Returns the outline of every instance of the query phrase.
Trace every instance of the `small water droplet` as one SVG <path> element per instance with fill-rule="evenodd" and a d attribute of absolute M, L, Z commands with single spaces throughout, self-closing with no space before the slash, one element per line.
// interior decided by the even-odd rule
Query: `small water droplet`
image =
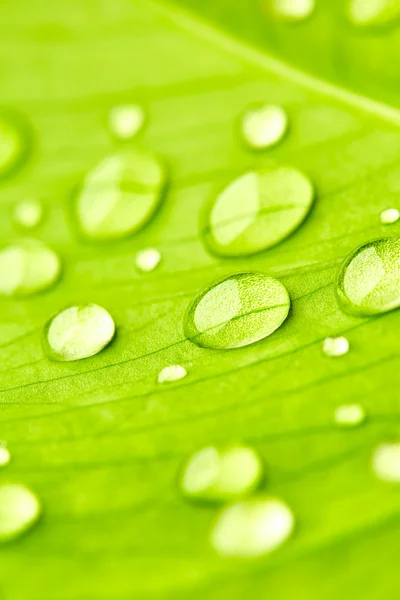
<path fill-rule="evenodd" d="M 351 427 L 359 425 L 364 422 L 366 416 L 364 408 L 358 404 L 350 404 L 348 405 L 342 405 L 336 408 L 334 415 L 334 420 L 336 424 L 340 426 Z"/>
<path fill-rule="evenodd" d="M 388 24 L 394 21 L 400 17 L 400 0 L 350 0 L 348 11 L 349 20 L 356 26 L 361 27 L 376 26 Z"/>
<path fill-rule="evenodd" d="M 288 314 L 290 307 L 290 299 L 286 288 L 277 280 L 263 273 L 253 272 L 247 272 L 232 275 L 214 283 L 196 297 L 190 306 L 185 316 L 184 325 L 185 334 L 188 339 L 200 346 L 215 349 L 231 349 L 246 346 L 261 340 L 270 335 L 283 324 Z"/>
<path fill-rule="evenodd" d="M 310 211 L 314 196 L 313 186 L 305 175 L 294 169 L 281 167 L 260 172 L 250 172 L 233 181 L 216 199 L 206 212 L 202 228 L 204 241 L 209 250 L 217 255 L 233 257 L 248 256 L 275 246 L 284 240 L 300 226 Z"/>
<path fill-rule="evenodd" d="M 385 443 L 378 446 L 373 453 L 372 462 L 372 467 L 375 474 L 381 480 L 394 483 L 400 483 L 400 442 L 392 442 L 390 443 Z"/>
<path fill-rule="evenodd" d="M 84 235 L 94 240 L 106 240 L 124 237 L 142 229 L 152 217 L 159 205 L 165 182 L 165 171 L 158 158 L 152 153 L 143 149 L 131 148 L 105 159 L 86 176 L 76 204 L 78 224 Z"/>
<path fill-rule="evenodd" d="M 242 121 L 242 134 L 246 142 L 251 148 L 258 149 L 265 149 L 273 146 L 280 142 L 287 131 L 288 125 L 288 118 L 286 112 L 282 107 L 273 105 L 266 105 L 258 107 L 254 107 L 247 110 L 243 116 Z"/>
<path fill-rule="evenodd" d="M 42 220 L 43 216 L 43 206 L 39 199 L 29 198 L 20 201 L 15 206 L 13 215 L 14 221 L 20 227 L 27 229 L 32 229 L 38 226 Z"/>
<path fill-rule="evenodd" d="M 157 379 L 158 383 L 167 383 L 177 381 L 186 377 L 187 373 L 186 369 L 180 365 L 170 365 L 163 368 L 159 373 Z"/>
<path fill-rule="evenodd" d="M 5 483 L 0 485 L 0 543 L 9 541 L 19 536 L 31 527 L 38 519 L 40 515 L 41 509 L 39 501 L 35 494 L 22 484 L 10 483 Z"/>
<path fill-rule="evenodd" d="M 388 208 L 390 209 L 386 209 L 381 212 L 380 217 L 381 223 L 386 225 L 388 224 L 392 224 L 398 221 L 400 217 L 400 213 L 398 209 L 394 208 Z"/>
<path fill-rule="evenodd" d="M 213 547 L 221 556 L 232 556 L 248 558 L 264 555 L 274 550 L 287 540 L 294 528 L 294 516 L 289 507 L 280 499 L 270 498 L 253 498 L 230 505 L 222 510 L 212 530 L 211 541 Z"/>
<path fill-rule="evenodd" d="M 140 130 L 143 126 L 145 119 L 145 112 L 141 106 L 133 104 L 127 105 L 120 105 L 111 109 L 109 116 L 109 124 L 111 132 L 117 137 L 124 140 L 133 138 Z"/>
<path fill-rule="evenodd" d="M 145 272 L 150 272 L 154 270 L 159 264 L 161 260 L 161 254 L 157 249 L 153 248 L 149 248 L 140 251 L 136 254 L 135 261 L 137 267 L 140 271 Z"/>
<path fill-rule="evenodd" d="M 195 453 L 189 460 L 184 470 L 181 480 L 181 485 L 183 493 L 188 496 L 194 498 L 213 501 L 220 501 L 229 500 L 252 492 L 259 485 L 263 472 L 263 468 L 260 458 L 253 449 L 242 446 L 232 446 L 220 449 L 213 447 L 206 447 Z"/>
<path fill-rule="evenodd" d="M 0 178 L 7 176 L 21 165 L 26 157 L 28 152 L 29 144 L 27 138 L 27 133 L 15 117 L 6 114 L 0 114 Z"/>
<path fill-rule="evenodd" d="M 105 348 L 113 339 L 115 332 L 114 322 L 110 314 L 103 308 L 95 304 L 86 304 L 88 305 L 70 307 L 61 312 L 48 323 L 45 330 L 45 348 L 51 359 L 59 361 L 73 361 L 83 359 L 95 355 Z"/>
<path fill-rule="evenodd" d="M 273 14 L 281 19 L 293 21 L 302 21 L 310 17 L 315 9 L 315 0 L 270 0 Z"/>
<path fill-rule="evenodd" d="M 348 353 L 349 349 L 349 343 L 346 337 L 341 336 L 339 337 L 329 337 L 324 340 L 322 349 L 325 355 L 331 357 L 339 357 L 344 355 Z"/>
<path fill-rule="evenodd" d="M 58 255 L 51 249 L 42 242 L 35 240 L 25 240 L 17 244 L 8 246 L 0 251 L 0 294 L 7 295 L 29 295 L 47 289 L 59 278 L 61 270 L 61 264 Z"/>
<path fill-rule="evenodd" d="M 0 467 L 5 466 L 9 463 L 11 459 L 11 455 L 9 450 L 7 447 L 5 442 L 1 442 L 0 445 Z"/>
<path fill-rule="evenodd" d="M 400 306 L 400 238 L 382 238 L 368 243 L 358 248 L 347 257 L 340 271 L 337 287 L 337 294 L 339 302 L 343 310 L 351 314 L 359 316 L 368 316 L 387 312 Z"/>

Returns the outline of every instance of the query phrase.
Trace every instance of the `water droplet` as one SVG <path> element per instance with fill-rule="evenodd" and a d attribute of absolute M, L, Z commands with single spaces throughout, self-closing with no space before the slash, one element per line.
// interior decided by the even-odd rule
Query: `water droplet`
<path fill-rule="evenodd" d="M 350 0 L 348 14 L 350 21 L 355 25 L 360 27 L 365 26 L 376 26 L 388 24 L 400 17 L 400 0 Z"/>
<path fill-rule="evenodd" d="M 285 320 L 290 310 L 290 299 L 286 288 L 277 280 L 263 273 L 253 272 L 246 272 L 232 275 L 213 284 L 196 297 L 190 306 L 184 320 L 184 328 L 186 337 L 198 345 L 204 347 L 216 349 L 231 349 L 246 346 L 256 342 L 272 334 Z"/>
<path fill-rule="evenodd" d="M 311 16 L 315 8 L 315 0 L 271 0 L 272 8 L 273 13 L 278 17 L 286 20 L 295 21 L 301 21 L 306 19 Z"/>
<path fill-rule="evenodd" d="M 279 499 L 271 498 L 254 498 L 230 505 L 223 509 L 218 518 L 212 531 L 211 542 L 215 550 L 222 556 L 232 556 L 248 558 L 264 555 L 274 550 L 287 540 L 294 528 L 294 517 L 289 507 Z"/>
<path fill-rule="evenodd" d="M 1 442 L 0 445 L 0 468 L 1 466 L 5 466 L 10 463 L 11 458 L 11 454 L 6 445 L 5 442 Z"/>
<path fill-rule="evenodd" d="M 333 357 L 339 357 L 344 355 L 348 353 L 349 349 L 349 343 L 346 337 L 341 336 L 339 337 L 329 337 L 324 340 L 323 345 L 323 351 L 326 356 Z"/>
<path fill-rule="evenodd" d="M 389 482 L 396 483 L 400 483 L 400 442 L 393 442 L 391 443 L 385 443 L 378 446 L 373 453 L 372 462 L 372 467 L 375 474 L 379 479 Z"/>
<path fill-rule="evenodd" d="M 167 383 L 177 381 L 186 377 L 187 373 L 186 369 L 180 365 L 171 365 L 163 368 L 159 373 L 157 379 L 158 383 Z"/>
<path fill-rule="evenodd" d="M 32 229 L 38 226 L 42 220 L 43 216 L 43 206 L 39 199 L 30 198 L 21 201 L 16 204 L 13 215 L 15 223 L 19 226 L 28 229 Z"/>
<path fill-rule="evenodd" d="M 7 176 L 21 165 L 26 157 L 29 145 L 27 141 L 27 133 L 15 117 L 5 114 L 0 114 L 0 178 Z"/>
<path fill-rule="evenodd" d="M 148 248 L 140 251 L 136 254 L 135 261 L 137 267 L 140 271 L 145 272 L 150 272 L 154 270 L 159 264 L 161 260 L 161 256 L 160 252 L 156 249 L 152 248 Z"/>
<path fill-rule="evenodd" d="M 341 306 L 346 312 L 359 316 L 367 316 L 386 312 L 400 306 L 400 238 L 382 238 L 368 243 L 356 249 L 344 262 L 338 279 L 337 294 Z"/>
<path fill-rule="evenodd" d="M 241 446 L 233 446 L 222 449 L 211 447 L 206 447 L 195 453 L 188 462 L 184 470 L 181 481 L 182 492 L 189 497 L 214 501 L 230 500 L 236 497 L 250 493 L 259 485 L 263 471 L 261 460 L 253 449 Z"/>
<path fill-rule="evenodd" d="M 59 257 L 55 252 L 43 243 L 36 240 L 25 240 L 17 244 L 8 246 L 0 251 L 0 294 L 7 295 L 29 295 L 43 290 L 49 287 L 59 278 L 61 270 L 61 265 Z"/>
<path fill-rule="evenodd" d="M 334 420 L 337 425 L 349 427 L 360 425 L 364 421 L 366 416 L 364 408 L 360 405 L 356 404 L 352 404 L 348 405 L 342 405 L 336 408 L 334 415 Z"/>
<path fill-rule="evenodd" d="M 291 168 L 282 167 L 265 171 L 247 173 L 234 181 L 219 195 L 206 213 L 203 226 L 204 241 L 209 250 L 217 255 L 234 257 L 251 255 L 276 245 L 285 239 L 299 227 L 311 209 L 314 195 L 313 187 L 308 178 L 300 172 Z"/>
<path fill-rule="evenodd" d="M 122 105 L 112 108 L 109 115 L 109 124 L 111 132 L 117 137 L 121 139 L 132 139 L 140 130 L 143 126 L 145 119 L 145 113 L 142 107 L 138 105 L 132 104 L 130 105 Z"/>
<path fill-rule="evenodd" d="M 150 152 L 137 148 L 131 148 L 125 151 L 106 158 L 100 164 L 87 174 L 77 200 L 77 217 L 79 225 L 84 235 L 95 240 L 108 240 L 127 236 L 141 229 L 151 218 L 159 205 L 165 181 L 165 171 L 157 157 Z"/>
<path fill-rule="evenodd" d="M 251 148 L 258 149 L 265 149 L 275 145 L 282 139 L 288 128 L 288 118 L 286 112 L 282 107 L 273 105 L 265 105 L 260 107 L 255 107 L 247 110 L 243 116 L 242 123 L 242 134 L 246 142 Z"/>
<path fill-rule="evenodd" d="M 400 213 L 398 209 L 394 208 L 390 208 L 382 211 L 380 215 L 380 219 L 382 224 L 392 224 L 398 221 L 400 217 Z"/>
<path fill-rule="evenodd" d="M 0 542 L 6 542 L 19 536 L 33 525 L 38 519 L 40 515 L 41 509 L 39 501 L 35 494 L 22 484 L 8 483 L 0 484 Z"/>
<path fill-rule="evenodd" d="M 105 309 L 95 304 L 70 307 L 60 313 L 51 320 L 46 327 L 45 336 L 45 344 L 47 352 L 52 359 L 60 361 L 73 361 L 83 359 L 97 354 L 111 342 L 115 333 L 115 327 L 113 319 Z"/>

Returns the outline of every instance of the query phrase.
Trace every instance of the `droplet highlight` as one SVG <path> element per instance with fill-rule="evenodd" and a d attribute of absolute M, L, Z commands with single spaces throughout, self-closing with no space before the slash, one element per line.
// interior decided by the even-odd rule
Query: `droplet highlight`
<path fill-rule="evenodd" d="M 270 9 L 275 16 L 283 20 L 294 21 L 292 22 L 302 21 L 310 17 L 315 9 L 315 0 L 268 0 Z"/>
<path fill-rule="evenodd" d="M 308 178 L 302 172 L 286 167 L 281 167 L 261 172 L 250 172 L 235 180 L 219 194 L 204 216 L 202 227 L 202 233 L 205 244 L 210 251 L 218 256 L 235 257 L 252 255 L 277 245 L 284 240 L 301 225 L 311 209 L 314 197 L 314 189 Z"/>
<path fill-rule="evenodd" d="M 161 254 L 157 249 L 153 248 L 148 248 L 138 252 L 136 255 L 135 260 L 136 267 L 143 272 L 150 272 L 154 270 L 159 264 L 161 260 Z"/>
<path fill-rule="evenodd" d="M 343 427 L 355 427 L 361 424 L 365 421 L 366 416 L 364 408 L 358 404 L 351 404 L 347 405 L 343 405 L 339 406 L 335 409 L 334 416 L 334 420 L 337 425 Z"/>
<path fill-rule="evenodd" d="M 157 379 L 158 383 L 168 383 L 177 381 L 182 379 L 187 376 L 187 371 L 183 366 L 179 365 L 170 365 L 163 368 L 159 373 Z"/>
<path fill-rule="evenodd" d="M 400 0 L 350 0 L 348 10 L 348 16 L 351 23 L 358 27 L 371 27 L 389 24 L 400 18 Z"/>
<path fill-rule="evenodd" d="M 93 240 L 104 241 L 128 236 L 142 229 L 153 216 L 160 203 L 166 177 L 165 171 L 159 159 L 152 153 L 143 149 L 131 148 L 105 159 L 85 177 L 82 188 L 77 198 L 76 205 L 77 218 L 79 227 L 84 235 Z"/>
<path fill-rule="evenodd" d="M 115 324 L 107 310 L 95 304 L 70 307 L 60 313 L 49 322 L 45 330 L 45 348 L 50 358 L 59 361 L 74 361 L 90 357 L 97 354 L 107 346 L 113 338 L 115 333 Z"/>
<path fill-rule="evenodd" d="M 349 342 L 347 338 L 343 336 L 338 337 L 329 337 L 324 340 L 322 348 L 324 354 L 329 357 L 339 357 L 344 355 L 348 353 L 349 349 Z"/>
<path fill-rule="evenodd" d="M 190 306 L 185 316 L 184 325 L 185 334 L 188 339 L 200 346 L 215 349 L 231 349 L 246 346 L 261 340 L 270 335 L 280 327 L 287 317 L 290 309 L 290 299 L 286 288 L 277 280 L 263 273 L 255 272 L 246 272 L 232 275 L 213 284 L 198 295 Z"/>
<path fill-rule="evenodd" d="M 275 550 L 287 540 L 293 531 L 295 521 L 292 511 L 282 500 L 273 498 L 255 498 L 239 502 L 228 506 L 222 510 L 214 526 L 211 536 L 211 543 L 214 548 L 221 556 L 251 558 L 267 554 Z"/>
<path fill-rule="evenodd" d="M 375 450 L 372 457 L 372 467 L 375 474 L 381 480 L 393 483 L 400 483 L 400 442 L 392 442 L 390 443 L 384 443 L 378 446 Z"/>
<path fill-rule="evenodd" d="M 136 136 L 143 126 L 145 121 L 145 114 L 144 110 L 141 106 L 134 104 L 129 104 L 125 105 L 120 105 L 112 108 L 109 114 L 109 126 L 113 135 L 118 138 L 124 140 L 129 140 Z"/>
<path fill-rule="evenodd" d="M 191 457 L 185 467 L 181 479 L 181 487 L 183 494 L 191 498 L 217 502 L 231 500 L 250 493 L 257 488 L 261 480 L 263 472 L 263 467 L 260 457 L 253 449 L 242 446 L 231 446 L 225 448 L 207 447 L 200 450 Z"/>
<path fill-rule="evenodd" d="M 29 198 L 19 201 L 15 206 L 13 216 L 15 224 L 24 229 L 34 229 L 40 224 L 43 218 L 43 206 L 40 200 L 35 198 Z"/>
<path fill-rule="evenodd" d="M 400 212 L 398 209 L 394 208 L 390 208 L 382 211 L 380 215 L 380 220 L 382 224 L 387 225 L 392 224 L 396 222 L 400 219 Z"/>
<path fill-rule="evenodd" d="M 286 112 L 282 107 L 274 105 L 265 105 L 263 106 L 250 108 L 244 114 L 242 120 L 242 135 L 247 145 L 253 149 L 266 149 L 277 145 L 283 138 L 288 128 L 288 118 Z"/>
<path fill-rule="evenodd" d="M 18 537 L 34 525 L 40 516 L 41 508 L 38 498 L 34 493 L 22 484 L 10 483 L 0 484 L 0 544 L 9 541 Z"/>

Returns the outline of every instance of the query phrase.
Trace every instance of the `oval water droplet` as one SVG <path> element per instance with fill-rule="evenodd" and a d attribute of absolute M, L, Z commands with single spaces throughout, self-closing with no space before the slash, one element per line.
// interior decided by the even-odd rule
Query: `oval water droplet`
<path fill-rule="evenodd" d="M 391 442 L 389 443 L 384 443 L 379 445 L 375 450 L 372 457 L 372 467 L 375 474 L 381 480 L 393 483 L 400 483 L 400 442 Z"/>
<path fill-rule="evenodd" d="M 324 340 L 322 348 L 323 352 L 326 356 L 333 357 L 339 357 L 344 355 L 348 353 L 349 349 L 349 343 L 346 337 L 341 336 L 339 337 L 329 337 Z"/>
<path fill-rule="evenodd" d="M 145 226 L 159 206 L 166 178 L 164 168 L 158 158 L 152 153 L 143 149 L 131 148 L 104 159 L 100 164 L 87 174 L 77 199 L 76 208 L 78 224 L 83 234 L 94 240 L 106 240 L 124 237 L 136 232 Z"/>
<path fill-rule="evenodd" d="M 286 133 L 288 126 L 288 118 L 286 112 L 282 107 L 274 105 L 263 105 L 265 106 L 254 107 L 247 110 L 244 114 L 242 120 L 242 134 L 245 141 L 252 149 L 265 149 L 274 146 L 280 142 Z"/>
<path fill-rule="evenodd" d="M 342 427 L 354 427 L 359 425 L 364 422 L 366 416 L 364 408 L 358 404 L 350 404 L 348 405 L 342 405 L 336 408 L 334 415 L 334 420 L 336 424 Z"/>
<path fill-rule="evenodd" d="M 204 347 L 216 349 L 231 349 L 246 346 L 261 340 L 270 335 L 283 324 L 288 314 L 290 307 L 290 299 L 286 288 L 277 280 L 263 273 L 255 272 L 247 272 L 232 275 L 214 283 L 196 297 L 190 306 L 185 316 L 184 327 L 186 337 L 198 345 Z"/>
<path fill-rule="evenodd" d="M 180 365 L 170 365 L 163 368 L 159 373 L 157 379 L 158 383 L 169 383 L 177 381 L 182 379 L 186 377 L 187 373 L 186 369 Z"/>
<path fill-rule="evenodd" d="M 109 124 L 112 134 L 118 138 L 126 140 L 131 139 L 140 131 L 143 126 L 145 119 L 145 112 L 141 106 L 133 104 L 127 105 L 120 105 L 111 109 L 109 116 Z"/>
<path fill-rule="evenodd" d="M 382 238 L 370 242 L 358 248 L 347 257 L 340 271 L 337 287 L 337 295 L 341 306 L 344 311 L 357 316 L 368 316 L 387 312 L 400 306 L 400 238 Z"/>
<path fill-rule="evenodd" d="M 400 212 L 398 209 L 394 208 L 390 208 L 383 210 L 380 215 L 380 220 L 382 224 L 387 225 L 392 224 L 396 222 L 400 219 Z"/>
<path fill-rule="evenodd" d="M 276 17 L 281 19 L 295 22 L 304 20 L 310 17 L 315 9 L 315 0 L 267 0 L 267 7 Z"/>
<path fill-rule="evenodd" d="M 7 176 L 23 164 L 27 156 L 30 144 L 28 132 L 27 128 L 13 115 L 5 113 L 0 113 L 0 179 Z"/>
<path fill-rule="evenodd" d="M 19 243 L 5 247 L 0 253 L 0 294 L 7 295 L 29 295 L 46 289 L 56 282 L 60 275 L 61 269 L 61 263 L 57 254 L 42 242 L 35 240 L 25 240 Z"/>
<path fill-rule="evenodd" d="M 161 254 L 157 249 L 153 248 L 149 248 L 142 250 L 137 253 L 135 259 L 136 266 L 140 271 L 145 272 L 150 272 L 154 270 L 159 264 L 161 260 Z"/>
<path fill-rule="evenodd" d="M 248 256 L 270 248 L 280 243 L 298 228 L 305 219 L 311 208 L 314 196 L 313 186 L 305 175 L 294 169 L 282 167 L 265 171 L 247 173 L 234 181 L 218 196 L 205 215 L 202 231 L 205 243 L 209 250 L 216 255 L 232 257 Z"/>
<path fill-rule="evenodd" d="M 356 26 L 361 27 L 371 27 L 389 24 L 400 18 L 400 0 L 350 0 L 348 11 L 349 20 Z"/>
<path fill-rule="evenodd" d="M 207 447 L 200 450 L 191 457 L 184 469 L 181 479 L 181 490 L 187 497 L 211 501 L 226 501 L 252 492 L 259 486 L 263 472 L 263 468 L 260 458 L 253 449 L 242 446 L 232 446 L 224 448 Z"/>
<path fill-rule="evenodd" d="M 39 501 L 36 495 L 30 490 L 22 484 L 10 483 L 5 483 L 0 485 L 0 543 L 4 543 L 17 537 L 30 528 L 38 519 L 40 515 L 41 509 Z"/>
<path fill-rule="evenodd" d="M 45 348 L 50 358 L 60 361 L 73 361 L 83 359 L 97 354 L 109 344 L 115 335 L 115 325 L 111 316 L 103 307 L 94 304 L 70 307 L 55 316 L 47 325 L 45 331 Z"/>
<path fill-rule="evenodd" d="M 5 442 L 1 442 L 0 445 L 0 466 L 5 466 L 9 463 L 11 459 L 11 455 L 9 450 L 7 447 Z"/>
<path fill-rule="evenodd" d="M 41 222 L 43 218 L 43 206 L 39 199 L 29 198 L 19 201 L 15 206 L 13 216 L 15 224 L 26 229 L 32 229 L 38 226 Z"/>
<path fill-rule="evenodd" d="M 294 516 L 289 507 L 280 499 L 270 498 L 255 498 L 236 503 L 224 508 L 217 519 L 211 534 L 211 543 L 215 550 L 222 556 L 232 556 L 248 558 L 264 555 L 276 549 L 288 539 L 294 529 Z"/>

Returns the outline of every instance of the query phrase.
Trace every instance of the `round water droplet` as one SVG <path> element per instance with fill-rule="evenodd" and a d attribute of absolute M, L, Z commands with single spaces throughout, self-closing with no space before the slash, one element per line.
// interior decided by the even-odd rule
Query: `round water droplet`
<path fill-rule="evenodd" d="M 28 132 L 19 120 L 9 114 L 0 114 L 0 179 L 8 175 L 22 165 L 27 156 L 29 147 Z"/>
<path fill-rule="evenodd" d="M 95 304 L 70 307 L 60 313 L 51 320 L 46 327 L 45 334 L 45 348 L 51 359 L 61 361 L 73 361 L 83 359 L 97 354 L 111 342 L 115 333 L 115 327 L 113 319 L 105 309 Z"/>
<path fill-rule="evenodd" d="M 3 445 L 0 445 L 0 466 L 5 466 L 9 463 L 11 459 L 11 455 L 10 452 L 6 446 L 6 445 L 1 444 Z"/>
<path fill-rule="evenodd" d="M 7 295 L 29 295 L 43 290 L 49 287 L 59 278 L 61 270 L 61 265 L 59 257 L 54 251 L 44 244 L 36 240 L 25 240 L 17 244 L 8 246 L 0 251 L 0 294 Z"/>
<path fill-rule="evenodd" d="M 311 16 L 315 8 L 315 0 L 268 0 L 267 6 L 275 16 L 281 19 L 291 21 L 302 21 Z"/>
<path fill-rule="evenodd" d="M 341 306 L 346 312 L 359 316 L 368 316 L 387 312 L 400 306 L 400 238 L 384 238 L 369 242 L 353 251 L 343 264 L 338 278 L 337 295 Z"/>
<path fill-rule="evenodd" d="M 0 484 L 0 542 L 6 542 L 19 536 L 32 526 L 38 519 L 40 515 L 41 509 L 39 501 L 35 494 L 22 484 L 8 483 Z"/>
<path fill-rule="evenodd" d="M 184 470 L 181 480 L 181 487 L 184 494 L 190 497 L 204 500 L 217 501 L 226 501 L 249 493 L 256 489 L 260 482 L 263 471 L 261 460 L 253 449 L 241 446 L 233 446 L 221 449 L 213 447 L 206 447 L 195 453 L 188 462 Z"/>
<path fill-rule="evenodd" d="M 349 20 L 356 26 L 361 27 L 378 26 L 388 24 L 397 20 L 400 16 L 400 0 L 350 0 L 348 11 Z"/>
<path fill-rule="evenodd" d="M 137 267 L 140 271 L 145 272 L 150 272 L 154 270 L 159 264 L 161 260 L 161 256 L 160 252 L 156 249 L 152 248 L 148 248 L 140 251 L 136 254 L 135 261 Z"/>
<path fill-rule="evenodd" d="M 157 379 L 158 383 L 167 383 L 177 381 L 186 377 L 187 373 L 186 369 L 180 365 L 170 365 L 163 368 L 159 373 Z"/>
<path fill-rule="evenodd" d="M 132 104 L 130 105 L 122 105 L 112 108 L 109 115 L 109 123 L 111 132 L 117 137 L 124 140 L 133 138 L 140 130 L 143 126 L 145 119 L 145 113 L 142 107 L 138 105 Z"/>
<path fill-rule="evenodd" d="M 32 229 L 38 226 L 42 220 L 43 216 L 43 206 L 39 199 L 31 198 L 20 201 L 16 204 L 13 215 L 15 223 L 19 226 L 28 229 Z"/>
<path fill-rule="evenodd" d="M 124 237 L 141 229 L 152 217 L 159 205 L 165 181 L 165 171 L 158 158 L 150 152 L 137 148 L 131 148 L 105 159 L 86 176 L 76 204 L 78 224 L 84 235 L 94 240 L 105 240 Z"/>
<path fill-rule="evenodd" d="M 255 107 L 247 110 L 243 116 L 242 121 L 242 134 L 245 141 L 251 148 L 258 149 L 265 149 L 273 146 L 280 142 L 287 131 L 288 125 L 288 118 L 286 113 L 282 107 L 273 105 L 263 105 L 265 106 Z"/>
<path fill-rule="evenodd" d="M 353 427 L 359 425 L 364 421 L 366 416 L 364 408 L 360 405 L 356 404 L 352 404 L 348 405 L 342 405 L 336 408 L 334 415 L 334 420 L 337 425 L 347 427 Z"/>
<path fill-rule="evenodd" d="M 372 467 L 375 474 L 381 480 L 394 483 L 400 483 L 400 442 L 393 442 L 391 443 L 385 443 L 378 446 L 373 453 L 372 462 Z"/>
<path fill-rule="evenodd" d="M 299 227 L 309 212 L 313 203 L 314 189 L 308 178 L 296 169 L 281 167 L 275 169 L 259 172 L 250 172 L 233 181 L 215 200 L 205 215 L 202 231 L 206 246 L 216 255 L 234 257 L 251 255 L 276 245 L 285 239 Z"/>
<path fill-rule="evenodd" d="M 392 224 L 398 221 L 400 217 L 400 213 L 398 209 L 394 208 L 388 208 L 390 209 L 386 209 L 381 212 L 380 217 L 381 223 L 386 225 L 388 224 Z"/>
<path fill-rule="evenodd" d="M 231 349 L 249 345 L 258 341 L 272 334 L 285 320 L 290 310 L 290 299 L 286 288 L 277 280 L 263 273 L 253 272 L 246 272 L 232 275 L 213 284 L 198 295 L 190 306 L 184 320 L 184 328 L 186 337 L 198 345 L 204 347 L 218 349 Z"/>
<path fill-rule="evenodd" d="M 337 357 L 342 356 L 348 353 L 349 349 L 349 343 L 346 337 L 341 336 L 336 338 L 332 337 L 326 338 L 323 343 L 323 347 L 322 348 L 325 355 L 331 357 Z"/>
<path fill-rule="evenodd" d="M 271 498 L 254 498 L 228 506 L 222 510 L 212 530 L 211 541 L 213 547 L 221 556 L 232 556 L 248 558 L 264 555 L 278 548 L 292 533 L 294 526 L 294 517 L 289 507 L 279 499 Z"/>

